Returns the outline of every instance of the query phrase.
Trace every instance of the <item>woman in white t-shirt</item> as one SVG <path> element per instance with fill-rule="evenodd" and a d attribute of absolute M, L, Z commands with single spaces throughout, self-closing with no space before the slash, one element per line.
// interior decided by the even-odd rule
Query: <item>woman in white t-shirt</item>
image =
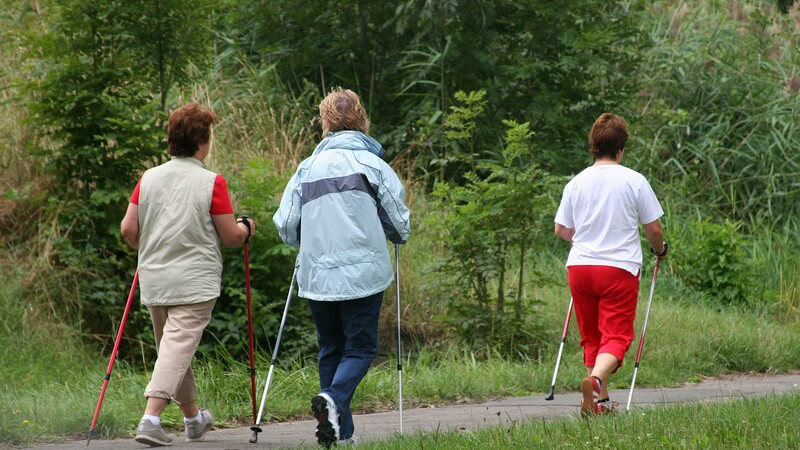
<path fill-rule="evenodd" d="M 653 253 L 662 258 L 666 257 L 668 247 L 664 241 L 660 218 L 664 213 L 648 181 L 640 173 L 620 165 L 628 137 L 626 121 L 612 113 L 604 113 L 595 121 L 589 136 L 590 151 L 596 161 L 572 179 L 565 187 L 555 220 L 555 234 L 573 244 L 567 262 L 569 284 L 573 299 L 588 375 L 581 383 L 582 394 L 581 413 L 587 415 L 610 412 L 613 406 L 608 397 L 607 378 L 619 368 L 634 338 L 634 322 L 637 302 L 642 256 L 638 226 L 642 224 Z"/>

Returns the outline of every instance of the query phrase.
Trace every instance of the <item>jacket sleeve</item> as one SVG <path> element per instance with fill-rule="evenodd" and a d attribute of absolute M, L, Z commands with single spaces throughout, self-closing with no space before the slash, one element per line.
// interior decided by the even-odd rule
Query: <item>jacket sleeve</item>
<path fill-rule="evenodd" d="M 378 205 L 378 212 L 384 232 L 388 240 L 397 244 L 402 244 L 406 242 L 409 237 L 411 229 L 410 218 L 410 213 L 405 203 L 405 190 L 400 180 L 388 164 L 383 169 L 381 186 L 379 186 Z"/>
<path fill-rule="evenodd" d="M 292 177 L 288 183 L 283 194 L 279 207 L 273 217 L 273 221 L 280 237 L 287 244 L 293 246 L 300 246 L 301 206 L 301 190 L 299 173 L 299 169 Z"/>

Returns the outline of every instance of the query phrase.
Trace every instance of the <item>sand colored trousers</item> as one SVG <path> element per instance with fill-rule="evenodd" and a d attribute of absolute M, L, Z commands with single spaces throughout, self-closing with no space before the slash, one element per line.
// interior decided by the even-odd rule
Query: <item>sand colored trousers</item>
<path fill-rule="evenodd" d="M 194 402 L 196 398 L 196 388 L 191 363 L 204 330 L 210 321 L 216 299 L 205 302 L 185 305 L 163 306 L 147 306 L 152 319 L 158 355 L 152 375 L 144 394 L 148 398 L 152 397 L 173 400 L 180 404 L 186 404 Z"/>

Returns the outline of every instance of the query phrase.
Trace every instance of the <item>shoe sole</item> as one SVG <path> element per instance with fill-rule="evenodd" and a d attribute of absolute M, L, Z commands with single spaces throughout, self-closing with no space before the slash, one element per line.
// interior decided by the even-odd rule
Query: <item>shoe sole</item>
<path fill-rule="evenodd" d="M 193 442 L 199 442 L 203 440 L 205 434 L 213 428 L 213 423 L 209 423 L 204 429 L 200 435 L 200 436 L 193 438 L 186 437 L 186 442 L 192 443 Z"/>
<path fill-rule="evenodd" d="M 581 381 L 580 389 L 582 394 L 581 408 L 581 415 L 584 419 L 596 415 L 596 413 L 593 396 L 593 384 L 590 378 L 586 378 Z"/>
<path fill-rule="evenodd" d="M 146 435 L 137 435 L 134 440 L 139 443 L 151 446 L 151 447 L 166 446 L 172 446 L 173 442 L 162 441 L 150 436 Z"/>
<path fill-rule="evenodd" d="M 328 418 L 328 404 L 325 398 L 321 396 L 315 396 L 311 401 L 312 412 L 318 423 L 316 434 L 318 444 L 326 448 L 331 448 L 336 442 L 336 434 L 334 429 Z"/>

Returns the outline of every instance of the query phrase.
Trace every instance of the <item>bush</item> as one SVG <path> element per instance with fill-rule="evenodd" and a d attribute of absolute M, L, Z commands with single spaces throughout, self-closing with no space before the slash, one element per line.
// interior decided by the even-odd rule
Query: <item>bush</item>
<path fill-rule="evenodd" d="M 752 289 L 752 268 L 748 263 L 748 256 L 745 246 L 745 240 L 739 230 L 742 224 L 727 221 L 720 224 L 705 220 L 693 220 L 679 231 L 674 243 L 674 253 L 672 253 L 679 276 L 690 286 L 707 292 L 711 298 L 722 304 L 745 304 Z"/>
<path fill-rule="evenodd" d="M 553 209 L 554 177 L 535 163 L 532 142 L 533 134 L 528 123 L 504 122 L 506 128 L 505 147 L 497 151 L 483 151 L 494 155 L 494 159 L 475 162 L 473 150 L 460 155 L 475 169 L 465 174 L 465 183 L 461 186 L 449 183 L 437 183 L 434 194 L 439 200 L 440 214 L 428 216 L 428 222 L 437 232 L 445 251 L 442 273 L 451 278 L 458 300 L 451 303 L 445 319 L 461 337 L 473 346 L 498 350 L 505 354 L 530 354 L 538 343 L 537 323 L 530 318 L 531 307 L 535 302 L 525 297 L 525 264 L 529 251 L 537 242 L 538 231 L 548 220 Z M 464 104 L 454 108 L 445 121 L 450 129 L 447 134 L 452 138 L 475 143 L 475 123 L 483 110 L 481 100 L 483 91 L 467 94 L 459 93 L 455 96 Z M 508 287 L 507 277 L 516 269 L 516 286 Z M 507 303 L 513 304 L 513 315 L 506 310 Z"/>
<path fill-rule="evenodd" d="M 271 161 L 257 157 L 250 160 L 239 176 L 230 178 L 231 192 L 236 196 L 241 207 L 240 213 L 246 213 L 253 218 L 257 225 L 256 233 L 249 243 L 251 289 L 254 318 L 254 331 L 257 345 L 263 351 L 271 351 L 278 329 L 285 303 L 296 255 L 296 249 L 283 244 L 272 222 L 272 217 L 279 204 L 279 197 L 289 176 L 276 175 Z M 240 358 L 246 356 L 248 347 L 246 301 L 242 249 L 229 249 L 224 252 L 224 262 L 222 294 L 218 301 L 202 349 L 212 352 L 220 345 L 224 352 Z M 281 359 L 290 359 L 310 354 L 317 343 L 309 308 L 297 295 L 296 289 L 282 342 Z"/>

